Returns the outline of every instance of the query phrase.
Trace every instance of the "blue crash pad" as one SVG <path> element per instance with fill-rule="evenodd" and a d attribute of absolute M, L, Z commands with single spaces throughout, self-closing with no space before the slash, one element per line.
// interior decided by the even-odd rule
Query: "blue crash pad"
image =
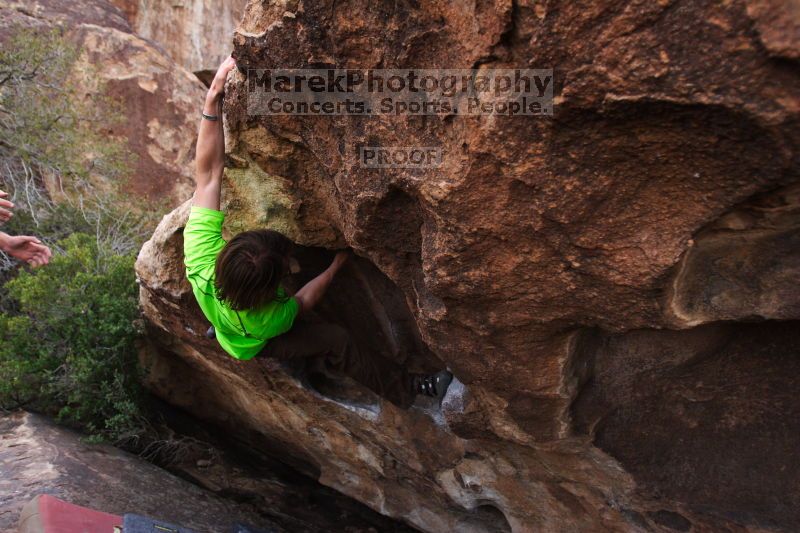
<path fill-rule="evenodd" d="M 185 528 L 159 520 L 134 514 L 125 514 L 123 517 L 123 529 L 124 533 L 197 533 L 190 529 Z"/>

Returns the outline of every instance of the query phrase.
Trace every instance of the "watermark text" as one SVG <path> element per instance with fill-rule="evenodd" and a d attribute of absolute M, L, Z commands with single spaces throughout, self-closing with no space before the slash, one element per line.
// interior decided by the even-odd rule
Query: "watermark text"
<path fill-rule="evenodd" d="M 252 115 L 467 115 L 537 115 L 548 116 L 553 114 L 553 69 L 492 69 L 475 69 L 250 69 L 247 74 L 248 112 Z"/>

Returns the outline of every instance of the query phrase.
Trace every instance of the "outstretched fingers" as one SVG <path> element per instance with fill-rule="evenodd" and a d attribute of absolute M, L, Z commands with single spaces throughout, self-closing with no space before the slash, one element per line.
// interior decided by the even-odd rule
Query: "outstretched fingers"
<path fill-rule="evenodd" d="M 36 267 L 48 264 L 52 255 L 52 251 L 37 238 L 33 236 L 17 236 L 8 238 L 8 244 L 5 251 L 17 259 L 24 261 L 32 267 Z"/>
<path fill-rule="evenodd" d="M 0 221 L 4 222 L 9 220 L 14 214 L 9 210 L 13 209 L 14 205 L 10 200 L 4 199 L 9 195 L 5 192 L 0 190 Z"/>
<path fill-rule="evenodd" d="M 32 256 L 28 262 L 34 267 L 42 266 L 48 264 L 52 254 L 48 246 L 42 244 L 39 240 L 34 238 L 35 239 L 28 244 L 28 248 Z"/>
<path fill-rule="evenodd" d="M 44 251 L 38 252 L 31 255 L 27 261 L 29 265 L 35 268 L 41 266 L 47 265 L 49 262 L 51 256 L 48 248 Z"/>

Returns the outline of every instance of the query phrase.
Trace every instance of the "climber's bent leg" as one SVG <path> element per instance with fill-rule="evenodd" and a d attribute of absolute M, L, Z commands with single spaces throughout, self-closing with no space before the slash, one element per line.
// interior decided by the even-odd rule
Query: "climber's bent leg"
<path fill-rule="evenodd" d="M 369 388 L 374 392 L 402 407 L 408 407 L 413 401 L 413 380 L 402 366 L 386 358 L 376 355 L 368 357 L 361 353 L 345 329 L 335 324 L 320 322 L 301 321 L 296 322 L 289 332 L 269 340 L 260 355 L 281 360 L 304 358 L 324 357 L 324 363 L 327 370 L 347 375 Z"/>
<path fill-rule="evenodd" d="M 259 355 L 274 358 L 278 360 L 289 360 L 322 356 L 333 350 L 341 349 L 336 344 L 340 341 L 335 334 L 331 334 L 330 324 L 319 322 L 311 322 L 299 319 L 288 332 L 269 340 Z"/>

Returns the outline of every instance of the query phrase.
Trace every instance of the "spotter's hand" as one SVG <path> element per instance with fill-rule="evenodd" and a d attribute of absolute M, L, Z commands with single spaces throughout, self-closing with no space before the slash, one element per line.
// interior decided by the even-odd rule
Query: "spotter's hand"
<path fill-rule="evenodd" d="M 18 259 L 27 262 L 31 267 L 36 267 L 48 264 L 51 257 L 51 250 L 38 239 L 32 236 L 10 236 L 5 240 L 3 250 L 10 255 Z"/>
<path fill-rule="evenodd" d="M 0 190 L 0 222 L 6 222 L 14 215 L 10 210 L 15 206 L 12 202 L 6 199 L 9 194 L 4 191 Z"/>

